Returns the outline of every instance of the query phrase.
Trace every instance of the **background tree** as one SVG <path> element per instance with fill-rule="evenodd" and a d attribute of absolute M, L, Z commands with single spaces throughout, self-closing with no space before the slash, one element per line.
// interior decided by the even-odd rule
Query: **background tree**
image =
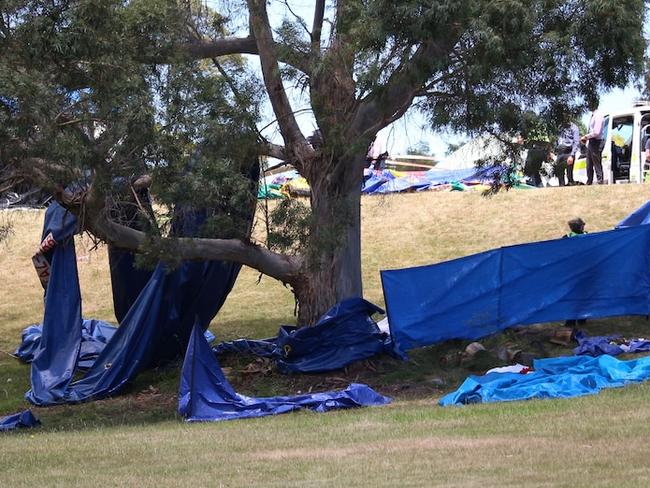
<path fill-rule="evenodd" d="M 645 13 L 643 0 L 460 0 L 455 2 L 426 0 L 316 0 L 310 20 L 296 15 L 287 0 L 288 14 L 277 26 L 270 22 L 267 0 L 216 3 L 211 11 L 194 2 L 165 0 L 4 0 L 0 14 L 0 159 L 57 191 L 60 201 L 83 216 L 84 228 L 102 240 L 142 251 L 163 252 L 185 259 L 222 259 L 239 261 L 289 285 L 297 298 L 300 323 L 308 323 L 341 298 L 362 295 L 360 252 L 360 190 L 366 150 L 376 133 L 414 108 L 425 113 L 432 127 L 474 133 L 485 131 L 507 133 L 520 130 L 530 111 L 549 120 L 562 110 L 574 110 L 600 90 L 623 85 L 640 73 L 645 45 L 642 30 Z M 281 204 L 272 219 L 281 231 L 303 226 L 288 240 L 276 232 L 268 247 L 245 238 L 233 210 L 244 204 L 242 175 L 257 155 L 275 156 L 291 163 L 312 186 L 309 206 L 292 200 Z M 178 203 L 217 207 L 199 239 L 170 239 L 161 223 L 166 220 L 143 209 L 145 232 L 132 230 L 110 216 L 115 180 L 129 181 L 146 170 L 154 172 L 154 192 L 166 213 Z M 309 140 L 299 126 L 287 85 L 308 103 L 320 136 Z M 267 100 L 272 109 L 283 144 L 267 142 L 258 132 L 260 103 Z M 82 180 L 89 186 L 81 199 L 60 191 L 61 185 Z M 258 83 L 248 64 L 257 64 L 262 74 Z M 255 55 L 251 62 L 237 55 Z"/>
<path fill-rule="evenodd" d="M 431 152 L 429 144 L 425 141 L 421 140 L 407 149 L 407 153 L 408 155 L 431 156 Z"/>

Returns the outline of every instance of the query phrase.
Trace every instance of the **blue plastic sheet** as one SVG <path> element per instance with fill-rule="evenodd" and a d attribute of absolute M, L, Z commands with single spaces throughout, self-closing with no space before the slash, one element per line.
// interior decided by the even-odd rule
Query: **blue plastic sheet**
<path fill-rule="evenodd" d="M 301 409 L 307 409 L 319 412 L 345 408 L 383 405 L 389 403 L 390 399 L 379 394 L 366 385 L 352 384 L 346 389 L 342 391 L 318 393 L 293 396 L 281 396 L 269 398 L 253 398 L 236 393 L 225 377 L 213 352 L 197 326 L 193 331 L 183 365 L 179 396 L 179 412 L 187 421 L 215 421 L 257 417 L 285 413 Z"/>
<path fill-rule="evenodd" d="M 135 254 L 131 252 L 109 245 L 108 254 L 115 316 L 119 324 L 122 321 L 151 277 L 152 270 L 138 268 L 135 264 Z"/>
<path fill-rule="evenodd" d="M 213 261 L 183 263 L 178 269 L 168 272 L 163 265 L 159 264 L 123 319 L 118 329 L 92 364 L 86 373 L 79 379 L 72 381 L 82 358 L 83 335 L 80 294 L 73 234 L 78 226 L 69 224 L 69 215 L 54 203 L 46 212 L 45 235 L 51 231 L 56 239 L 56 245 L 51 251 L 51 266 L 45 302 L 45 312 L 41 339 L 31 366 L 31 388 L 25 397 L 36 406 L 78 402 L 99 399 L 119 392 L 123 386 L 142 370 L 178 357 L 186 350 L 193 324 L 198 323 L 204 330 L 219 310 L 233 285 L 240 268 L 238 264 Z M 179 233 L 196 230 L 196 222 L 179 219 L 174 223 Z M 197 213 L 185 210 L 183 217 L 198 220 Z"/>
<path fill-rule="evenodd" d="M 643 225 L 650 224 L 650 200 L 630 214 L 617 224 L 616 228 L 622 228 Z"/>
<path fill-rule="evenodd" d="M 21 428 L 32 428 L 40 425 L 41 423 L 39 419 L 34 416 L 31 410 L 27 409 L 22 412 L 0 418 L 0 432 L 4 432 L 14 430 Z"/>
<path fill-rule="evenodd" d="M 585 235 L 570 239 L 560 239 L 506 247 L 434 265 L 381 272 L 382 281 L 392 337 L 399 352 L 452 339 L 477 339 L 513 326 L 571 319 L 650 314 L 650 226 L 639 226 Z"/>
<path fill-rule="evenodd" d="M 383 314 L 384 310 L 361 298 L 351 298 L 342 301 L 327 312 L 311 327 L 298 328 L 291 326 L 281 326 L 277 337 L 264 340 L 251 340 L 243 339 L 220 344 L 214 348 L 215 353 L 230 352 L 250 353 L 258 356 L 274 358 L 279 370 L 284 373 L 311 373 L 331 371 L 345 367 L 355 361 L 366 359 L 382 352 L 392 352 L 392 344 L 389 337 L 380 331 L 371 316 L 375 313 Z"/>
<path fill-rule="evenodd" d="M 650 379 L 650 356 L 628 361 L 621 361 L 611 356 L 605 355 L 596 358 L 581 356 L 550 358 L 533 361 L 533 372 L 524 375 L 516 373 L 491 373 L 484 376 L 469 376 L 457 390 L 443 397 L 439 402 L 441 406 L 507 401 L 554 398 L 566 398 L 594 394 L 605 388 L 621 387 L 628 384 L 642 382 Z"/>
<path fill-rule="evenodd" d="M 80 369 L 86 369 L 90 367 L 112 337 L 116 331 L 116 327 L 106 322 L 94 319 L 86 320 L 82 320 L 82 331 L 80 352 L 77 365 Z M 21 343 L 17 348 L 14 355 L 22 361 L 27 363 L 31 362 L 40 344 L 42 333 L 42 324 L 35 324 L 29 326 L 23 330 Z"/>
<path fill-rule="evenodd" d="M 643 339 L 632 339 L 627 342 L 619 343 L 620 335 L 602 336 L 587 336 L 583 331 L 579 331 L 575 334 L 575 338 L 578 343 L 578 347 L 573 350 L 576 355 L 584 355 L 597 356 L 605 354 L 615 356 L 625 353 L 629 353 L 646 352 L 650 351 L 650 341 Z"/>

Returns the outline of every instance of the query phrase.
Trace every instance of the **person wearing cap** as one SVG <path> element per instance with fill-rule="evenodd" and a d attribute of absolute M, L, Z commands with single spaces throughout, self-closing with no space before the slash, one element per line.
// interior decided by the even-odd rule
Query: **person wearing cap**
<path fill-rule="evenodd" d="M 579 217 L 567 221 L 570 231 L 569 233 L 563 236 L 563 238 L 571 238 L 583 235 L 587 233 L 584 229 L 585 229 L 585 222 Z M 584 324 L 586 321 L 586 319 L 568 319 L 565 323 L 565 327 L 574 327 L 578 324 Z"/>

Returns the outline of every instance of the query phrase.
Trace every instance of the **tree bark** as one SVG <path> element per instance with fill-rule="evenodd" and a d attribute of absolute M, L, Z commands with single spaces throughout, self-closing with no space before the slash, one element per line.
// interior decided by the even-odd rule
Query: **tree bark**
<path fill-rule="evenodd" d="M 311 255 L 305 256 L 300 278 L 294 284 L 294 292 L 298 306 L 298 321 L 300 325 L 312 324 L 325 312 L 339 301 L 352 297 L 363 297 L 361 268 L 360 209 L 361 188 L 364 158 L 360 156 L 348 163 L 340 162 L 337 166 L 346 168 L 337 175 L 325 169 L 329 167 L 325 161 L 314 161 L 314 167 L 324 169 L 319 173 L 310 176 L 312 213 L 313 217 Z M 328 157 L 328 163 L 332 164 Z"/>

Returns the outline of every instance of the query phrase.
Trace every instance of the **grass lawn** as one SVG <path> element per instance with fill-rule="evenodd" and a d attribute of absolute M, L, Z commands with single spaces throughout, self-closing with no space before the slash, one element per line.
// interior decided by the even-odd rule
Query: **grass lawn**
<path fill-rule="evenodd" d="M 324 414 L 300 413 L 269 418 L 209 424 L 184 424 L 175 413 L 178 364 L 141 375 L 123 396 L 95 403 L 32 410 L 44 421 L 41 429 L 0 435 L 0 486 L 436 486 L 649 486 L 648 439 L 650 432 L 649 385 L 642 385 L 571 400 L 521 402 L 445 409 L 436 406 L 437 399 L 471 373 L 465 368 L 442 368 L 438 359 L 450 351 L 461 350 L 466 343 L 455 342 L 414 351 L 409 364 L 383 357 L 327 375 L 283 376 L 269 370 L 265 362 L 253 364 L 263 373 L 242 374 L 252 358 L 225 357 L 225 371 L 239 392 L 264 395 L 340 387 L 351 380 L 364 381 L 396 399 L 392 406 Z M 587 222 L 587 231 L 607 230 L 650 197 L 650 188 L 640 184 L 608 187 L 580 187 L 509 192 L 487 199 L 471 193 L 428 193 L 362 198 L 365 298 L 383 306 L 378 270 L 432 263 L 504 245 L 558 237 L 566 232 L 566 220 L 579 215 Z M 40 234 L 42 212 L 11 212 L 0 217 L 14 221 L 14 236 L 0 247 L 0 351 L 9 352 L 17 345 L 21 328 L 42 319 L 42 290 L 30 262 Z M 293 299 L 282 285 L 266 277 L 257 285 L 258 274 L 245 268 L 224 307 L 211 326 L 219 340 L 273 335 L 280 324 L 293 322 Z M 114 321 L 105 249 L 92 250 L 92 242 L 80 238 L 77 250 L 85 316 Z M 28 407 L 22 396 L 28 388 L 29 368 L 0 352 L 0 416 Z M 647 335 L 650 325 L 644 318 L 623 317 L 588 322 L 587 332 Z M 486 345 L 524 340 L 508 332 L 483 341 Z M 546 344 L 547 355 L 567 354 L 571 350 Z"/>

